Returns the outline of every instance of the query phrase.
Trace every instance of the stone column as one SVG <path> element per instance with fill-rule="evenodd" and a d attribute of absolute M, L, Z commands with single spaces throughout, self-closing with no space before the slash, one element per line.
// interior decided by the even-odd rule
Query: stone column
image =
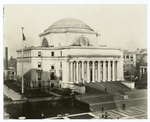
<path fill-rule="evenodd" d="M 109 59 L 108 61 L 108 81 L 112 80 L 111 79 L 111 64 Z"/>
<path fill-rule="evenodd" d="M 106 80 L 106 62 L 107 61 L 103 60 L 103 82 L 107 81 Z"/>
<path fill-rule="evenodd" d="M 112 81 L 115 81 L 115 61 L 113 59 L 112 64 Z"/>
<path fill-rule="evenodd" d="M 73 81 L 75 84 L 75 62 L 73 62 Z"/>
<path fill-rule="evenodd" d="M 84 84 L 84 61 L 82 61 L 82 81 Z"/>
<path fill-rule="evenodd" d="M 143 79 L 144 69 L 145 68 L 140 68 L 142 69 L 142 77 Z"/>
<path fill-rule="evenodd" d="M 89 83 L 90 82 L 89 77 L 89 61 L 87 61 L 87 82 Z"/>
<path fill-rule="evenodd" d="M 78 65 L 79 61 L 76 61 L 76 83 L 79 83 L 78 78 L 79 80 L 78 75 L 79 74 L 78 69 L 79 68 Z"/>
<path fill-rule="evenodd" d="M 71 72 L 70 78 L 72 84 L 73 82 L 73 65 L 72 67 L 73 63 L 71 60 L 70 65 L 71 69 L 70 74 Z"/>
<path fill-rule="evenodd" d="M 117 69 L 116 67 L 117 72 L 116 70 L 117 76 L 117 81 L 119 81 L 120 80 L 119 75 L 120 75 L 119 68 L 120 67 L 119 64 L 119 60 L 117 60 L 116 65 Z"/>
<path fill-rule="evenodd" d="M 142 68 L 140 68 L 140 79 L 142 76 Z"/>
<path fill-rule="evenodd" d="M 143 76 L 145 72 L 145 68 L 143 66 Z"/>
<path fill-rule="evenodd" d="M 78 65 L 78 81 L 80 84 L 81 76 L 80 78 L 81 75 L 80 70 L 81 64 L 79 60 Z"/>
<path fill-rule="evenodd" d="M 98 61 L 98 82 L 100 82 L 100 61 Z"/>
<path fill-rule="evenodd" d="M 95 82 L 94 76 L 95 68 L 95 61 L 93 61 L 92 64 L 93 64 L 92 67 L 92 82 Z"/>
<path fill-rule="evenodd" d="M 121 57 L 117 62 L 117 80 L 120 81 L 120 80 L 123 81 L 124 80 L 123 73 L 123 59 Z"/>

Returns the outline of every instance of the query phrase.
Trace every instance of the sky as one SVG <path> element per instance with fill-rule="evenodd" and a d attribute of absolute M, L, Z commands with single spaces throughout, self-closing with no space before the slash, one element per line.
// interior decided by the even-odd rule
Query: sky
<path fill-rule="evenodd" d="M 121 48 L 126 49 L 130 51 L 134 51 L 138 48 L 147 48 L 147 4 L 56 4 L 58 5 L 50 4 L 45 4 L 37 5 L 33 4 L 23 5 L 16 4 L 10 5 L 7 4 L 3 5 L 4 9 L 3 22 L 3 47 L 8 47 L 9 58 L 10 56 L 17 57 L 16 49 L 22 49 L 22 32 L 21 27 L 24 27 L 24 32 L 26 39 L 24 43 L 25 47 L 32 46 L 39 46 L 39 34 L 41 33 L 51 25 L 55 22 L 61 19 L 66 18 L 75 18 L 80 20 L 91 27 L 94 31 L 98 31 L 101 35 L 99 39 L 101 45 L 107 45 L 108 47 Z M 3 53 L 4 55 L 4 48 Z"/>

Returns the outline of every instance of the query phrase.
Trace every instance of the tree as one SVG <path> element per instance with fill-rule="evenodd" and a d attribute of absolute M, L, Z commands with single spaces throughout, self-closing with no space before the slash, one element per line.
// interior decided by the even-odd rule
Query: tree
<path fill-rule="evenodd" d="M 137 74 L 137 72 L 136 67 L 129 67 L 126 71 L 128 76 L 134 76 L 134 78 Z"/>

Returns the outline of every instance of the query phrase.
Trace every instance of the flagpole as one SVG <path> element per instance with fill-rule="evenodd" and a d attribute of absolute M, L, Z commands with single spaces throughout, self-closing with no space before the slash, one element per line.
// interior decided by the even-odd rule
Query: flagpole
<path fill-rule="evenodd" d="M 20 27 L 22 28 L 22 96 L 24 93 L 24 82 L 23 79 L 24 81 L 23 76 L 23 31 L 24 27 Z"/>

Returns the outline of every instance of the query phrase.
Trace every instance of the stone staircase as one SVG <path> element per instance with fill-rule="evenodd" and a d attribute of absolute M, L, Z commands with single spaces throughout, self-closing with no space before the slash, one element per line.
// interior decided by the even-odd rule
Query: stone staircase
<path fill-rule="evenodd" d="M 120 82 L 118 81 L 114 81 L 112 82 L 102 82 L 98 83 L 100 84 L 104 87 L 109 91 L 113 92 L 117 92 L 122 89 L 124 89 L 124 91 L 130 91 L 132 90 Z"/>
<path fill-rule="evenodd" d="M 146 92 L 140 92 L 142 93 L 135 91 L 135 92 L 133 91 L 129 88 L 120 82 L 116 81 L 117 82 L 109 82 L 91 83 L 85 84 L 86 88 L 86 93 L 88 94 L 82 95 L 77 96 L 78 100 L 82 101 L 82 103 L 88 104 L 90 108 L 91 111 L 100 111 L 102 110 L 102 106 L 105 110 L 108 110 L 122 108 L 122 105 L 125 104 L 126 104 L 126 108 L 127 107 L 137 106 L 143 104 L 147 104 Z M 125 99 L 121 98 L 120 93 L 118 91 L 122 89 L 124 89 L 125 93 L 129 94 L 129 98 L 132 98 L 130 99 Z M 105 89 L 106 87 L 107 91 Z"/>

